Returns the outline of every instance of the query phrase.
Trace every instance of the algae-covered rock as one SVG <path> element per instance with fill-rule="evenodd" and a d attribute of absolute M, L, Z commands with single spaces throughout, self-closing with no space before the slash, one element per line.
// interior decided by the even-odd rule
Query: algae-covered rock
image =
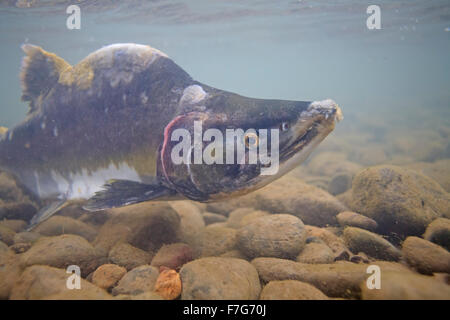
<path fill-rule="evenodd" d="M 16 233 L 11 229 L 10 228 L 3 225 L 0 225 L 0 241 L 2 241 L 8 245 L 12 245 L 14 242 L 14 237 Z"/>
<path fill-rule="evenodd" d="M 215 213 L 208 212 L 204 212 L 203 214 L 203 218 L 205 225 L 209 225 L 215 223 L 217 223 L 226 222 L 227 218 L 223 215 Z"/>
<path fill-rule="evenodd" d="M 346 244 L 351 251 L 355 253 L 363 252 L 372 257 L 376 259 L 398 261 L 401 256 L 401 252 L 390 243 L 384 239 L 380 236 L 376 234 L 366 230 L 354 227 L 348 227 L 344 229 L 343 238 Z"/>
<path fill-rule="evenodd" d="M 450 253 L 445 249 L 429 241 L 416 237 L 409 237 L 403 242 L 402 251 L 407 263 L 421 273 L 428 274 L 440 272 L 450 273 Z"/>
<path fill-rule="evenodd" d="M 307 283 L 295 280 L 284 280 L 282 281 L 270 281 L 263 289 L 260 296 L 260 300 L 328 300 L 328 297 L 319 290 L 313 286 Z"/>
<path fill-rule="evenodd" d="M 9 228 L 15 232 L 20 232 L 24 230 L 27 226 L 27 222 L 23 220 L 17 219 L 5 219 L 0 221 L 0 225 L 4 226 Z"/>
<path fill-rule="evenodd" d="M 306 231 L 303 222 L 298 218 L 292 215 L 286 214 L 275 214 L 261 217 L 253 221 L 239 230 L 237 235 L 238 247 L 245 255 L 252 258 L 257 257 L 272 257 L 295 258 L 305 245 L 306 237 Z"/>
<path fill-rule="evenodd" d="M 427 240 L 437 244 L 445 248 L 450 251 L 450 219 L 444 218 L 438 218 L 428 225 L 428 226 L 423 237 Z"/>
<path fill-rule="evenodd" d="M 20 262 L 19 256 L 17 255 L 11 250 L 2 242 L 0 242 L 0 300 L 8 299 L 10 295 L 11 290 L 23 270 L 23 266 Z"/>
<path fill-rule="evenodd" d="M 385 234 L 394 233 L 404 236 L 413 235 L 420 235 L 424 232 L 427 225 L 433 220 L 439 217 L 448 217 L 450 213 L 450 195 L 435 181 L 414 171 L 405 169 L 395 166 L 376 166 L 363 170 L 354 177 L 352 189 L 352 209 L 373 219 L 378 223 L 380 231 Z"/>
<path fill-rule="evenodd" d="M 254 300 L 258 298 L 261 290 L 261 287 L 257 272 L 253 266 L 248 262 L 241 259 L 217 257 L 209 257 L 191 261 L 183 266 L 180 273 L 182 284 L 182 291 L 181 300 L 197 300 L 201 299 L 216 300 Z"/>

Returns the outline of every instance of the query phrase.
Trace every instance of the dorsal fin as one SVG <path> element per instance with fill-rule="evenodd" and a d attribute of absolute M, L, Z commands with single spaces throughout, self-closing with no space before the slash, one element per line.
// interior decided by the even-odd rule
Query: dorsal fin
<path fill-rule="evenodd" d="M 37 46 L 29 44 L 23 44 L 22 49 L 26 55 L 22 61 L 21 77 L 22 93 L 22 101 L 29 101 L 30 108 L 29 113 L 34 111 L 38 108 L 37 101 L 40 97 L 45 96 L 58 80 L 61 72 L 72 67 L 65 60 L 52 53 L 48 52 Z"/>

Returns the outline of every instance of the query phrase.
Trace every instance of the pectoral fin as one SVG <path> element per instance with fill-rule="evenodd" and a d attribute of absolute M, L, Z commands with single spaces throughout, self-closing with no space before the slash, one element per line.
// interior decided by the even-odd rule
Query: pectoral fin
<path fill-rule="evenodd" d="M 69 203 L 66 199 L 60 199 L 62 200 L 55 201 L 44 207 L 39 210 L 31 219 L 27 228 L 27 232 L 31 230 L 40 223 L 46 220 L 63 208 Z"/>
<path fill-rule="evenodd" d="M 176 195 L 177 192 L 164 186 L 156 177 L 155 181 L 150 184 L 145 184 L 133 181 L 125 180 L 111 180 L 103 186 L 104 190 L 98 192 L 92 197 L 91 197 L 83 207 L 85 210 L 92 211 L 97 211 L 112 208 L 120 207 L 147 201 Z"/>

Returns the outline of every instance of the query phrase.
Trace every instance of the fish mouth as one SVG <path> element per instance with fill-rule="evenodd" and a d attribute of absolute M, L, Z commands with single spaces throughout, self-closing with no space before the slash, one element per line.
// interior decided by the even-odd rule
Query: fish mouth
<path fill-rule="evenodd" d="M 293 131 L 291 139 L 287 142 L 285 147 L 280 150 L 280 164 L 288 161 L 293 158 L 304 158 L 299 161 L 303 161 L 316 145 L 322 141 L 329 133 L 333 131 L 335 124 L 343 119 L 343 114 L 341 109 L 336 102 L 330 99 L 311 102 L 307 109 L 301 113 L 299 118 L 292 128 Z"/>

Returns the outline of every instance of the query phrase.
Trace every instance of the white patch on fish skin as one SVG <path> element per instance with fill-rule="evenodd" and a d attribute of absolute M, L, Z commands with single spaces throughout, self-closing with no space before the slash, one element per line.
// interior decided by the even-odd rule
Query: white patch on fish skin
<path fill-rule="evenodd" d="M 53 136 L 56 137 L 58 136 L 58 128 L 55 126 L 53 130 Z"/>
<path fill-rule="evenodd" d="M 180 99 L 180 105 L 187 104 L 195 104 L 200 102 L 205 99 L 207 95 L 206 93 L 200 85 L 192 85 L 190 86 L 189 86 L 184 89 L 182 97 Z"/>
<path fill-rule="evenodd" d="M 8 140 L 11 141 L 13 137 L 14 131 L 12 130 L 8 130 L 7 132 Z"/>
<path fill-rule="evenodd" d="M 41 193 L 40 182 L 39 175 L 37 171 L 34 171 L 34 175 L 36 183 L 36 191 L 38 196 L 41 197 Z"/>
<path fill-rule="evenodd" d="M 52 170 L 51 173 L 51 177 L 57 185 L 58 193 L 66 196 L 67 200 L 80 199 L 88 199 L 94 195 L 97 192 L 102 190 L 102 186 L 110 179 L 121 179 L 142 182 L 137 172 L 126 163 L 122 163 L 117 166 L 112 163 L 106 168 L 99 169 L 93 172 L 88 172 L 87 168 L 75 173 L 71 173 L 66 177 Z"/>
<path fill-rule="evenodd" d="M 148 98 L 145 92 L 142 92 L 140 95 L 141 103 L 144 104 L 148 101 Z"/>
<path fill-rule="evenodd" d="M 334 115 L 334 120 L 340 122 L 343 118 L 342 110 L 339 107 L 336 102 L 330 99 L 320 101 L 315 101 L 311 102 L 306 111 L 301 112 L 301 117 L 306 118 L 311 117 L 318 114 L 323 114 L 327 120 L 329 116 Z"/>
<path fill-rule="evenodd" d="M 40 126 L 43 131 L 46 127 L 46 124 L 44 120 L 43 123 L 42 121 Z"/>

